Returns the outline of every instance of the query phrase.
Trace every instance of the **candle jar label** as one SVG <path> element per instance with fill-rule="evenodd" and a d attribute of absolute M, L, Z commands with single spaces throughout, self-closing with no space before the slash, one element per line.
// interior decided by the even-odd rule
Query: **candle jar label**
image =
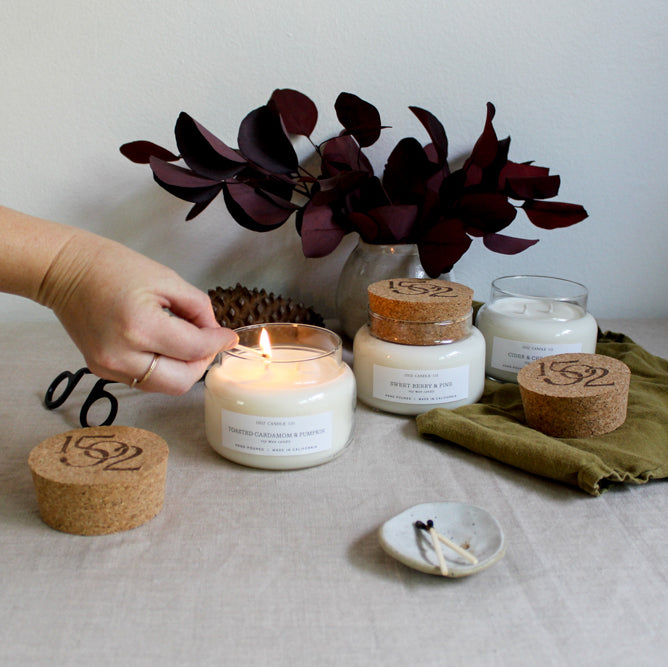
<path fill-rule="evenodd" d="M 495 336 L 493 340 L 491 366 L 497 370 L 515 372 L 519 372 L 526 364 L 547 356 L 568 353 L 577 353 L 582 351 L 582 343 L 563 344 L 549 343 L 535 343 L 512 340 Z"/>
<path fill-rule="evenodd" d="M 221 409 L 222 425 L 222 447 L 249 454 L 271 456 L 294 456 L 327 451 L 332 448 L 332 413 L 326 412 L 302 416 L 282 417 L 267 417 L 239 413 Z"/>
<path fill-rule="evenodd" d="M 379 399 L 399 403 L 418 404 L 423 403 L 427 404 L 444 403 L 465 399 L 468 395 L 470 370 L 468 365 L 444 369 L 414 370 L 394 368 L 373 364 L 373 396 Z"/>

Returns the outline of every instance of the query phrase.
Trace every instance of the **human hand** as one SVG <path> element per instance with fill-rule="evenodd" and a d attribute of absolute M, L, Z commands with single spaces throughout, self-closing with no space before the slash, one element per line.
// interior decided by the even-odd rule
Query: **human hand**
<path fill-rule="evenodd" d="M 142 390 L 177 395 L 185 392 L 201 377 L 218 352 L 234 346 L 239 340 L 232 330 L 220 327 L 215 319 L 208 296 L 182 279 L 172 270 L 120 244 L 89 233 L 78 231 L 61 250 L 46 274 L 40 290 L 39 301 L 53 310 L 83 355 L 90 370 L 100 377 L 128 384 L 141 380 L 152 366 L 154 355 L 159 355 L 157 363 L 148 377 L 137 386 Z"/>

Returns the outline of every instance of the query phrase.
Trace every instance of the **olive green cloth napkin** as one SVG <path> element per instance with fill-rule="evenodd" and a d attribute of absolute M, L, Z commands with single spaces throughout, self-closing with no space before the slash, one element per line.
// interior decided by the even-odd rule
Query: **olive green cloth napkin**
<path fill-rule="evenodd" d="M 617 429 L 605 435 L 587 438 L 553 438 L 526 426 L 519 387 L 514 384 L 486 380 L 484 395 L 479 403 L 452 410 L 437 408 L 417 417 L 418 430 L 422 435 L 435 436 L 529 472 L 579 487 L 591 495 L 598 496 L 612 484 L 625 482 L 639 484 L 655 479 L 668 477 L 668 361 L 651 354 L 622 333 L 599 332 L 596 353 L 616 358 L 627 364 L 632 372 L 626 422 Z"/>

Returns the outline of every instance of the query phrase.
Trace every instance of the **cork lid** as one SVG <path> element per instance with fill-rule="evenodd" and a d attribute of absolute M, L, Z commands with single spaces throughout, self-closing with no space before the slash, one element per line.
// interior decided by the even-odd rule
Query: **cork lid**
<path fill-rule="evenodd" d="M 627 365 L 617 359 L 598 354 L 580 353 L 566 353 L 542 358 L 525 365 L 517 374 L 527 425 L 555 437 L 588 437 L 605 434 L 614 430 L 625 422 L 631 373 Z"/>
<path fill-rule="evenodd" d="M 168 454 L 168 444 L 156 434 L 142 429 L 122 426 L 101 426 L 73 430 L 48 438 L 33 448 L 28 459 L 34 482 L 41 517 L 50 527 L 66 532 L 87 535 L 101 535 L 137 527 L 155 516 L 163 506 Z"/>
<path fill-rule="evenodd" d="M 371 333 L 381 339 L 402 344 L 417 345 L 426 345 L 446 343 L 461 339 L 470 333 L 473 290 L 462 284 L 436 279 L 396 278 L 375 282 L 368 287 Z"/>

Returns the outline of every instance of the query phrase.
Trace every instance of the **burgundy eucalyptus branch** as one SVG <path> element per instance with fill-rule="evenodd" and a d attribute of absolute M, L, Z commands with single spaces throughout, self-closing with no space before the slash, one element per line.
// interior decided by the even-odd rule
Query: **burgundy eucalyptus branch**
<path fill-rule="evenodd" d="M 174 126 L 178 155 L 147 140 L 123 144 L 120 152 L 135 163 L 149 164 L 156 182 L 173 195 L 193 204 L 185 220 L 196 218 L 221 192 L 232 219 L 249 230 L 264 232 L 276 229 L 293 216 L 306 257 L 323 257 L 332 252 L 347 233 L 356 232 L 369 244 L 416 243 L 426 274 L 435 277 L 450 270 L 466 252 L 475 238 L 480 238 L 487 248 L 497 253 L 516 254 L 537 243 L 537 239 L 521 239 L 499 233 L 514 221 L 520 207 L 534 226 L 548 230 L 567 227 L 586 219 L 587 213 L 581 205 L 548 201 L 559 193 L 560 177 L 530 162 L 518 163 L 508 160 L 510 137 L 499 141 L 493 126 L 495 107 L 489 102 L 483 131 L 462 167 L 452 171 L 448 163 L 448 139 L 442 123 L 428 110 L 410 106 L 431 141 L 424 146 L 415 138 L 402 138 L 389 155 L 380 179 L 362 149 L 375 144 L 384 129 L 377 108 L 351 93 L 340 93 L 333 107 L 344 130 L 319 144 L 311 138 L 319 116 L 316 106 L 306 95 L 291 89 L 275 89 L 267 104 L 250 112 L 240 123 L 236 148 L 231 148 L 183 111 Z M 306 136 L 320 162 L 320 173 L 314 176 L 298 159 L 291 136 Z"/>

